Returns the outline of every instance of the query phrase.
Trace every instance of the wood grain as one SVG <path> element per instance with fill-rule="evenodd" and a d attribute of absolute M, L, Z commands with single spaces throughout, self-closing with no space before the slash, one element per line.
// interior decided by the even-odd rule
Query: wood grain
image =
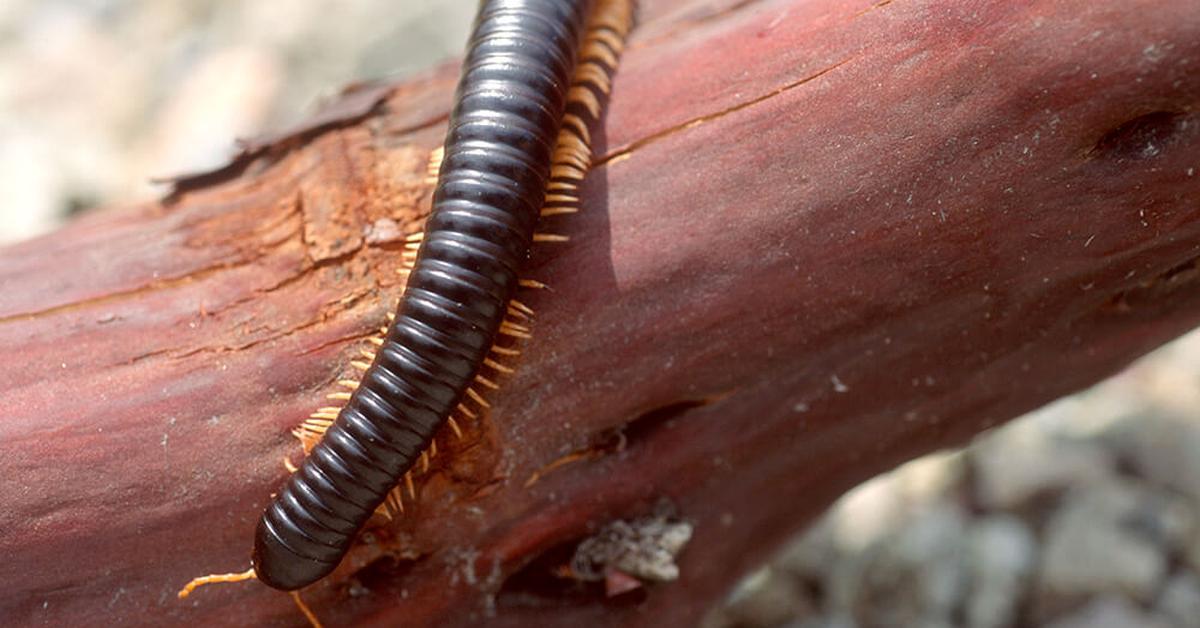
<path fill-rule="evenodd" d="M 376 526 L 335 576 L 303 594 L 327 625 L 657 626 L 691 624 L 741 576 L 852 485 L 912 457 L 949 445 L 1091 383 L 1200 322 L 1196 261 L 1200 253 L 1200 18 L 1192 0 L 955 2 L 830 0 L 645 0 L 597 145 L 598 164 L 587 179 L 585 212 L 553 223 L 572 242 L 539 249 L 529 274 L 552 287 L 522 299 L 536 310 L 535 334 L 486 418 L 446 449 L 405 517 Z M 7 625 L 303 625 L 289 598 L 255 583 L 207 588 L 180 602 L 174 592 L 195 574 L 245 569 L 255 521 L 299 447 L 287 432 L 317 406 L 398 297 L 399 234 L 416 230 L 429 201 L 424 162 L 441 135 L 456 70 L 448 66 L 329 109 L 314 123 L 254 144 L 228 168 L 187 180 L 163 203 L 99 211 L 51 235 L 0 250 L 0 505 L 0 615 Z M 680 558 L 681 580 L 610 599 L 542 574 L 548 559 L 611 520 L 641 516 L 666 502 L 696 530 Z M 573 452 L 586 454 L 525 484 L 539 470 Z"/>

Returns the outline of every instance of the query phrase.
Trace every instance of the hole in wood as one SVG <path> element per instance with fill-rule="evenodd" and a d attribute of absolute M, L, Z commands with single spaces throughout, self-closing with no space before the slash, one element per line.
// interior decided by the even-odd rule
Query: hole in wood
<path fill-rule="evenodd" d="M 1177 134 L 1185 128 L 1182 113 L 1167 111 L 1155 111 L 1134 118 L 1114 128 L 1103 135 L 1089 153 L 1094 157 L 1118 160 L 1148 159 L 1158 156 L 1171 142 Z"/>

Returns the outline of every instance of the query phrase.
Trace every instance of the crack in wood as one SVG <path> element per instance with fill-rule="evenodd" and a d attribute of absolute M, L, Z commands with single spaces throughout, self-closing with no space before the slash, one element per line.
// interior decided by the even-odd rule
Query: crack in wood
<path fill-rule="evenodd" d="M 593 164 L 594 169 L 624 160 L 641 148 L 658 142 L 668 137 L 694 128 L 756 105 L 820 78 L 852 60 L 848 58 L 838 62 L 815 73 L 786 84 L 767 93 L 738 103 L 715 112 L 695 117 L 683 122 L 627 143 L 624 147 L 610 152 L 599 158 Z"/>

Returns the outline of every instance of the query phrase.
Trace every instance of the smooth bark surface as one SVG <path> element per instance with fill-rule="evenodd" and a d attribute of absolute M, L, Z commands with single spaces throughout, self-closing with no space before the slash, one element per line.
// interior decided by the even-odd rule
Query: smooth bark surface
<path fill-rule="evenodd" d="M 692 624 L 736 579 L 852 485 L 917 455 L 949 445 L 1099 379 L 1200 322 L 1196 259 L 1200 254 L 1200 19 L 1194 0 L 1044 1 L 647 0 L 617 79 L 582 212 L 547 224 L 572 242 L 539 247 L 528 274 L 552 287 L 521 297 L 538 312 L 517 372 L 492 397 L 492 413 L 446 445 L 405 516 L 374 526 L 336 574 L 303 594 L 327 625 L 652 626 Z M 255 583 L 209 587 L 180 602 L 174 592 L 192 576 L 246 568 L 255 522 L 299 447 L 288 431 L 319 405 L 398 297 L 400 237 L 418 228 L 430 194 L 423 175 L 429 151 L 439 143 L 457 68 L 448 66 L 405 84 L 358 90 L 310 125 L 253 144 L 226 170 L 181 181 L 165 203 L 96 213 L 47 237 L 0 250 L 0 529 L 0 615 L 6 625 L 303 625 L 289 597 Z M 680 580 L 611 599 L 549 575 L 555 556 L 610 520 L 637 518 L 667 503 L 696 533 L 680 557 Z"/>

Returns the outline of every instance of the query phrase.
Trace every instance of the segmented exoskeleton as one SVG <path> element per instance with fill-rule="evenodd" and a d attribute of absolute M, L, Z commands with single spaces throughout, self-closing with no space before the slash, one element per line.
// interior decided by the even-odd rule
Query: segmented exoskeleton
<path fill-rule="evenodd" d="M 482 4 L 468 50 L 448 133 L 431 215 L 395 318 L 360 384 L 320 442 L 264 512 L 257 529 L 252 563 L 260 581 L 287 591 L 306 586 L 330 573 L 339 563 L 358 532 L 404 474 L 415 464 L 467 391 L 492 346 L 518 282 L 520 264 L 527 257 L 546 192 L 555 142 L 563 116 L 589 0 L 490 0 Z"/>
<path fill-rule="evenodd" d="M 362 526 L 388 498 L 403 477 L 412 497 L 412 468 L 436 451 L 435 436 L 446 424 L 459 434 L 454 412 L 476 416 L 463 406 L 465 397 L 487 407 L 472 383 L 496 386 L 478 372 L 485 365 L 499 372 L 510 372 L 488 355 L 514 353 L 495 345 L 498 334 L 528 335 L 505 315 L 533 313 L 511 297 L 522 282 L 518 274 L 533 242 L 566 239 L 534 232 L 540 217 L 572 213 L 578 208 L 578 186 L 590 163 L 590 124 L 599 120 L 600 96 L 609 92 L 609 79 L 632 19 L 632 0 L 594 0 L 563 0 L 484 0 L 470 40 L 440 162 L 432 210 L 423 232 L 409 239 L 416 256 L 401 269 L 409 277 L 393 320 L 374 348 L 359 380 L 342 381 L 351 391 L 331 395 L 346 402 L 343 407 L 322 408 L 295 431 L 309 455 L 267 507 L 258 524 L 250 571 L 196 578 L 179 593 L 182 598 L 198 585 L 256 578 L 274 588 L 293 591 L 317 581 L 337 568 Z"/>

